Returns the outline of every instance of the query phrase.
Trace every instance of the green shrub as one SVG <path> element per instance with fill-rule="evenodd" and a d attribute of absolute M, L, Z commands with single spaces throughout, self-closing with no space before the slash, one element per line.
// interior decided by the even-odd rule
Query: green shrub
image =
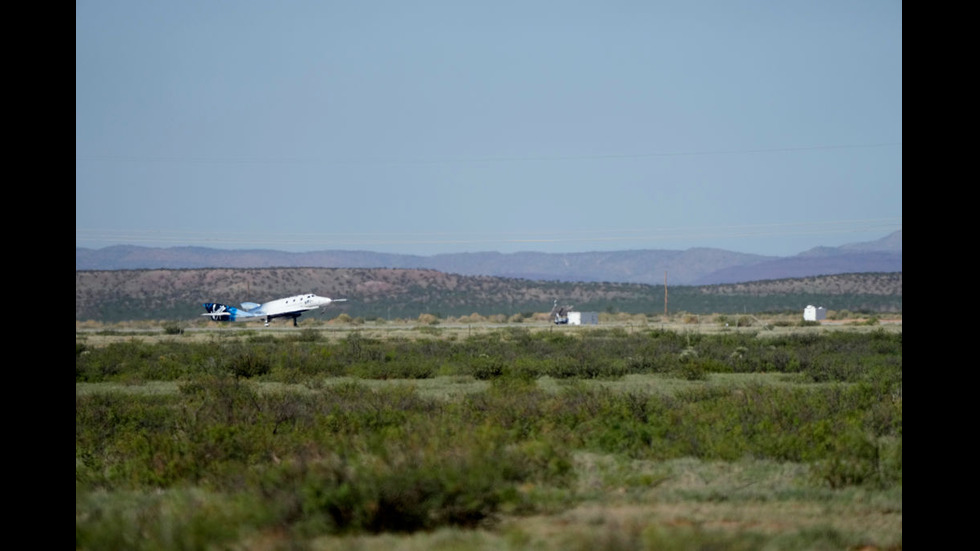
<path fill-rule="evenodd" d="M 473 527 L 493 517 L 504 503 L 520 501 L 516 486 L 525 482 L 564 481 L 571 471 L 570 457 L 562 448 L 543 443 L 512 446 L 504 445 L 503 434 L 495 430 L 440 433 L 421 428 L 425 435 L 420 441 L 387 438 L 379 447 L 354 455 L 342 452 L 330 453 L 316 462 L 287 462 L 268 470 L 262 477 L 261 485 L 264 498 L 284 505 L 283 515 L 294 520 L 307 537 L 324 533 L 389 532 L 411 532 L 445 526 Z"/>
<path fill-rule="evenodd" d="M 505 367 L 503 361 L 497 358 L 493 358 L 485 356 L 472 359 L 469 365 L 469 368 L 473 377 L 479 380 L 489 380 L 494 379 L 503 375 L 505 371 Z"/>
<path fill-rule="evenodd" d="M 165 323 L 163 326 L 163 330 L 165 334 L 170 335 L 181 335 L 184 333 L 184 329 L 182 325 L 178 323 L 172 322 L 170 323 Z"/>
<path fill-rule="evenodd" d="M 227 359 L 225 366 L 234 376 L 242 378 L 250 378 L 265 375 L 269 373 L 271 369 L 271 363 L 269 359 L 261 354 L 253 351 L 242 351 Z"/>
<path fill-rule="evenodd" d="M 321 341 L 322 336 L 319 330 L 307 327 L 300 330 L 298 334 L 291 334 L 289 340 L 296 342 L 302 342 L 311 343 Z"/>
<path fill-rule="evenodd" d="M 816 462 L 814 466 L 814 472 L 818 477 L 832 488 L 836 489 L 849 486 L 880 482 L 879 467 L 880 458 L 878 445 L 858 429 L 851 429 L 839 435 L 833 442 L 833 448 L 827 457 Z"/>
<path fill-rule="evenodd" d="M 435 376 L 436 367 L 430 363 L 416 360 L 404 360 L 396 362 L 359 362 L 350 366 L 347 371 L 353 376 L 368 379 L 382 380 L 397 379 L 427 379 Z"/>

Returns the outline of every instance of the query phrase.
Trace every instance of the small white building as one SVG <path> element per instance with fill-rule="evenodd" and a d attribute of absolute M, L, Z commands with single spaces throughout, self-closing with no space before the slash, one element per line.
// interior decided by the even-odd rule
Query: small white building
<path fill-rule="evenodd" d="M 598 325 L 598 312 L 573 312 L 568 312 L 568 325 Z"/>
<path fill-rule="evenodd" d="M 809 304 L 804 310 L 803 317 L 805 321 L 817 321 L 826 319 L 826 309 L 823 307 L 815 307 Z"/>

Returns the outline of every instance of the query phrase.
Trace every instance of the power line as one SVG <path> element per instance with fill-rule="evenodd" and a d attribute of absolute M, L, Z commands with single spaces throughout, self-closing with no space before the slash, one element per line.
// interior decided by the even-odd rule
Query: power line
<path fill-rule="evenodd" d="M 580 230 L 504 232 L 417 232 L 261 233 L 169 230 L 109 229 L 76 228 L 76 242 L 107 242 L 137 244 L 218 246 L 281 247 L 285 246 L 310 248 L 399 246 L 412 245 L 466 245 L 576 243 L 645 242 L 681 241 L 779 236 L 826 235 L 849 233 L 889 232 L 901 230 L 902 218 L 815 221 L 786 223 L 694 227 L 628 228 Z"/>
<path fill-rule="evenodd" d="M 196 156 L 156 156 L 86 155 L 76 156 L 76 162 L 131 163 L 231 164 L 318 164 L 341 165 L 384 164 L 454 164 L 477 163 L 538 162 L 597 160 L 614 160 L 668 158 L 673 157 L 741 155 L 877 148 L 902 146 L 902 142 L 885 142 L 883 143 L 831 145 L 745 149 L 730 149 L 672 152 L 655 152 L 632 154 L 594 154 L 547 156 L 517 156 L 415 159 L 379 158 L 347 159 L 329 159 L 317 157 L 269 157 L 247 156 L 220 157 Z"/>

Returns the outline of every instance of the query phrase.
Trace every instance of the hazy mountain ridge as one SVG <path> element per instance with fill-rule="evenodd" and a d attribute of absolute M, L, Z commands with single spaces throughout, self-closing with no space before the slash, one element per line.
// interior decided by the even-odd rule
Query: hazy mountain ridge
<path fill-rule="evenodd" d="M 791 257 L 776 257 L 741 253 L 711 248 L 693 248 L 685 250 L 630 250 L 607 252 L 558 253 L 519 252 L 515 253 L 486 252 L 441 254 L 430 256 L 391 254 L 366 251 L 322 251 L 295 253 L 271 250 L 231 250 L 196 247 L 157 248 L 133 246 L 116 246 L 99 249 L 76 248 L 76 270 L 107 270 L 292 267 L 429 269 L 461 275 L 482 275 L 536 280 L 662 284 L 665 278 L 673 285 L 704 285 L 833 274 L 902 271 L 901 234 L 900 230 L 880 240 L 834 247 L 818 247 Z"/>
<path fill-rule="evenodd" d="M 706 285 L 789 278 L 802 278 L 817 275 L 826 275 L 871 272 L 902 272 L 902 260 L 901 253 L 875 252 L 852 253 L 848 252 L 818 256 L 799 256 L 763 262 L 748 266 L 735 266 L 716 271 L 696 279 L 694 283 L 700 285 Z"/>
<path fill-rule="evenodd" d="M 699 292 L 706 294 L 723 294 L 757 296 L 785 294 L 859 295 L 902 296 L 903 273 L 899 272 L 893 273 L 859 274 L 854 273 L 810 277 L 767 280 L 729 284 L 698 286 Z"/>

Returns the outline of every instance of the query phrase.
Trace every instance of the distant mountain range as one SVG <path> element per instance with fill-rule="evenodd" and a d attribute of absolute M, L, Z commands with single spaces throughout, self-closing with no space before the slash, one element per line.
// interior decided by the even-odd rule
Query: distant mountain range
<path fill-rule="evenodd" d="M 852 273 L 902 272 L 902 234 L 900 230 L 876 241 L 849 244 L 838 247 L 819 247 L 788 257 L 756 255 L 711 248 L 695 248 L 684 250 L 631 250 L 607 252 L 555 253 L 526 252 L 508 253 L 487 252 L 442 254 L 427 256 L 336 250 L 296 253 L 271 250 L 231 250 L 196 247 L 157 248 L 134 246 L 113 246 L 100 249 L 76 248 L 76 270 L 105 270 L 306 267 L 339 268 L 396 268 L 429 269 L 446 273 L 570 282 L 606 282 L 663 284 L 665 277 L 671 285 L 707 285 Z"/>

